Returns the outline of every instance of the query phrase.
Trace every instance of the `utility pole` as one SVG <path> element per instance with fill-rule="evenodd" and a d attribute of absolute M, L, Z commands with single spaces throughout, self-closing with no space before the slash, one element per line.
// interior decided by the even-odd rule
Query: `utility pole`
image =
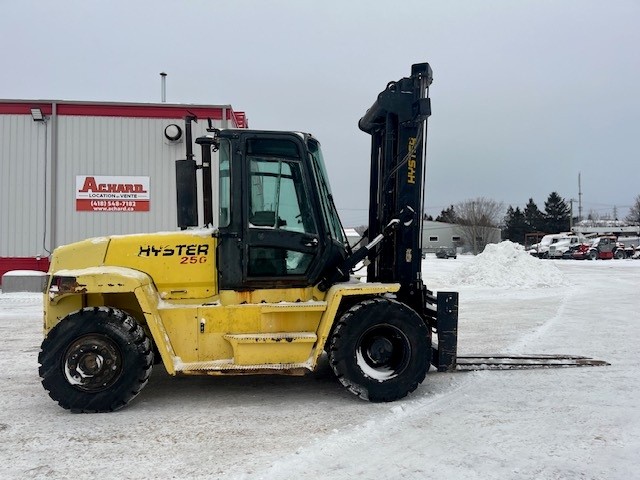
<path fill-rule="evenodd" d="M 573 232 L 573 204 L 576 200 L 572 198 L 568 201 L 570 201 L 570 227 L 569 231 Z"/>
<path fill-rule="evenodd" d="M 579 195 L 578 204 L 578 223 L 581 222 L 582 218 L 582 200 L 581 179 L 581 174 L 579 171 L 578 178 L 578 186 L 579 192 L 578 197 Z"/>
<path fill-rule="evenodd" d="M 473 251 L 474 255 L 477 255 L 477 245 L 476 241 L 477 237 L 476 228 L 477 220 L 476 222 L 475 205 L 476 201 L 472 201 L 472 219 L 473 224 L 472 228 L 473 242 Z"/>

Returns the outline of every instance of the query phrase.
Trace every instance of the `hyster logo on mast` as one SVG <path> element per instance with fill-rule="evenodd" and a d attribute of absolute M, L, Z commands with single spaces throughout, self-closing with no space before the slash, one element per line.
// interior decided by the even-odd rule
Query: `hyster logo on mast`
<path fill-rule="evenodd" d="M 407 165 L 407 183 L 412 184 L 416 184 L 416 169 L 417 165 L 416 148 L 416 137 L 410 137 L 408 143 L 408 147 L 409 157 Z"/>
<path fill-rule="evenodd" d="M 150 192 L 149 177 L 139 176 L 96 176 L 82 175 L 76 177 L 76 211 L 85 211 L 124 212 L 149 211 Z"/>

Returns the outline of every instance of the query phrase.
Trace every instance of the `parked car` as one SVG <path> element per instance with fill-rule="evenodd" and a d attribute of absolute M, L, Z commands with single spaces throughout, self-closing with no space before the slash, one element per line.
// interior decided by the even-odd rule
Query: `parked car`
<path fill-rule="evenodd" d="M 614 258 L 634 258 L 639 250 L 640 241 L 640 237 L 624 236 L 619 236 L 617 240 L 617 247 L 614 254 Z"/>
<path fill-rule="evenodd" d="M 580 243 L 574 244 L 570 246 L 568 250 L 565 251 L 562 255 L 562 259 L 572 259 L 574 258 L 574 254 L 579 248 L 582 244 L 582 242 Z"/>
<path fill-rule="evenodd" d="M 594 260 L 598 258 L 598 253 L 596 248 L 594 248 L 592 240 L 587 242 L 584 242 L 577 246 L 577 247 L 572 253 L 572 258 L 578 260 L 583 260 L 585 259 L 590 260 Z"/>
<path fill-rule="evenodd" d="M 451 258 L 456 259 L 457 257 L 457 252 L 455 248 L 451 247 L 445 247 L 443 246 L 438 248 L 436 251 L 436 257 L 438 258 L 442 258 L 446 259 Z"/>

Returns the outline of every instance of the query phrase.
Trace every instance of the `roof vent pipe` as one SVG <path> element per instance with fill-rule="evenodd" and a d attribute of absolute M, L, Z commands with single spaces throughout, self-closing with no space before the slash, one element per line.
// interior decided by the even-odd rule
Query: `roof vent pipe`
<path fill-rule="evenodd" d="M 166 79 L 167 73 L 163 72 L 160 73 L 161 79 L 161 101 L 162 103 L 166 103 Z"/>

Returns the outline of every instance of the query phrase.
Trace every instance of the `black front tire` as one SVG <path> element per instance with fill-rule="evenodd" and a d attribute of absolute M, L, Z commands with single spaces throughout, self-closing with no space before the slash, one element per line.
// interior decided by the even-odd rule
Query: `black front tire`
<path fill-rule="evenodd" d="M 136 396 L 146 384 L 151 373 L 153 362 L 152 344 L 142 328 L 132 317 L 122 310 L 108 307 L 90 307 L 75 312 L 62 319 L 48 334 L 42 344 L 39 356 L 39 373 L 44 387 L 52 398 L 62 407 L 76 413 L 87 413 L 110 412 L 122 408 Z"/>
<path fill-rule="evenodd" d="M 413 392 L 424 379 L 431 363 L 431 342 L 430 331 L 417 313 L 407 306 L 394 300 L 383 298 L 375 298 L 360 302 L 345 312 L 338 322 L 332 336 L 329 351 L 329 362 L 339 381 L 351 392 L 363 399 L 375 402 L 388 402 L 400 399 Z"/>

